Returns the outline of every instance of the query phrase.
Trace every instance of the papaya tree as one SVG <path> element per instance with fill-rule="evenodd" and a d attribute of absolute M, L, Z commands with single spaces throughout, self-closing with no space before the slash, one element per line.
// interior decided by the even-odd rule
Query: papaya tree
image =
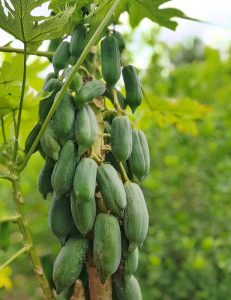
<path fill-rule="evenodd" d="M 74 294 L 76 299 L 142 299 L 139 283 L 134 275 L 138 265 L 139 250 L 147 235 L 149 219 L 145 200 L 139 185 L 148 174 L 150 163 L 148 143 L 143 132 L 131 123 L 131 116 L 138 110 L 143 98 L 143 92 L 137 69 L 123 57 L 126 46 L 122 35 L 117 29 L 121 13 L 128 13 L 131 27 L 137 27 L 142 19 L 147 18 L 160 25 L 174 30 L 177 24 L 172 17 L 187 18 L 180 10 L 159 7 L 168 0 L 158 1 L 121 1 L 117 0 L 93 1 L 88 0 L 76 1 L 71 0 L 61 1 L 53 0 L 49 2 L 50 17 L 35 16 L 33 12 L 48 1 L 12 0 L 2 2 L 0 6 L 0 28 L 22 43 L 23 48 L 13 48 L 11 43 L 0 48 L 1 53 L 15 53 L 11 62 L 3 61 L 1 68 L 0 83 L 0 111 L 2 135 L 1 140 L 1 152 L 0 179 L 9 181 L 12 186 L 15 214 L 0 219 L 1 229 L 1 248 L 7 248 L 9 224 L 13 222 L 17 223 L 23 238 L 24 247 L 0 265 L 1 271 L 20 256 L 27 254 L 38 282 L 46 299 L 53 299 L 62 292 L 68 300 Z M 60 243 L 60 251 L 53 263 L 52 277 L 49 282 L 42 264 L 24 210 L 24 201 L 21 185 L 22 173 L 29 163 L 32 155 L 38 151 L 45 163 L 39 175 L 38 188 L 43 198 L 50 198 L 49 216 L 48 220 L 49 226 Z M 37 91 L 37 86 L 31 77 L 37 61 L 30 62 L 30 56 L 45 57 L 52 70 L 46 77 L 41 91 Z M 37 107 L 37 119 L 32 128 L 27 130 L 27 137 L 24 146 L 21 128 L 25 126 L 28 102 L 32 99 L 39 99 Z M 49 39 L 48 51 L 39 51 L 40 44 Z M 19 73 L 10 68 L 12 63 L 21 69 Z"/>

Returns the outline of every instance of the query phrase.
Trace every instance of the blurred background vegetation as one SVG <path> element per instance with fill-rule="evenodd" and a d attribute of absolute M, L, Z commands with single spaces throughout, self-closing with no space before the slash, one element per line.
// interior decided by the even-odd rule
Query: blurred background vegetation
<path fill-rule="evenodd" d="M 139 268 L 136 275 L 139 279 L 144 300 L 224 300 L 229 299 L 231 279 L 231 204 L 230 200 L 231 188 L 231 100 L 231 51 L 224 54 L 214 49 L 207 47 L 197 38 L 171 47 L 158 39 L 158 29 L 154 28 L 139 36 L 142 47 L 150 49 L 151 57 L 147 67 L 140 70 L 145 96 L 144 102 L 132 119 L 146 134 L 149 142 L 152 162 L 150 174 L 143 184 L 144 191 L 150 213 L 150 224 L 149 235 L 141 250 Z M 58 254 L 59 242 L 51 233 L 47 224 L 47 212 L 50 200 L 44 201 L 37 188 L 37 179 L 44 160 L 36 153 L 22 175 L 22 186 L 25 197 L 25 208 L 36 246 L 41 256 Z M 13 299 L 43 299 L 32 272 L 27 257 L 21 257 L 1 274 L 1 285 L 8 289 L 0 289 L 0 299 L 6 300 Z M 29 96 L 26 102 L 26 109 L 23 115 L 23 129 L 20 141 L 22 148 L 26 137 L 37 120 L 36 107 L 39 99 Z M 44 71 L 48 64 L 46 60 L 31 60 L 29 75 L 29 83 L 37 93 L 41 89 L 42 81 L 35 75 L 39 72 L 41 77 L 49 71 Z M 1 182 L 0 199 L 0 217 L 12 214 L 14 209 L 12 204 L 10 184 Z M 0 264 L 22 247 L 17 225 L 11 224 L 10 246 L 6 252 L 0 250 Z M 132 50 L 132 41 L 136 33 L 128 31 L 127 36 L 128 50 L 125 57 L 135 60 L 136 54 Z M 12 65 L 12 56 L 6 55 L 1 59 L 9 62 L 7 71 L 16 68 L 20 77 L 19 63 Z M 8 125 L 8 138 L 14 130 Z M 10 114 L 7 121 L 11 123 Z"/>

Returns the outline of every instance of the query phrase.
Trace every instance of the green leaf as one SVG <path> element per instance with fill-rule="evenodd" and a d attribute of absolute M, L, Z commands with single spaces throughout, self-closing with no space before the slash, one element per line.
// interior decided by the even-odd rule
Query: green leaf
<path fill-rule="evenodd" d="M 163 26 L 175 30 L 178 22 L 172 20 L 173 17 L 183 18 L 193 20 L 188 17 L 181 11 L 177 9 L 173 8 L 160 8 L 161 5 L 171 1 L 172 0 L 123 0 L 120 4 L 116 14 L 118 18 L 122 12 L 126 11 L 128 12 L 131 26 L 134 27 L 138 26 L 142 19 L 147 18 L 161 26 Z"/>
<path fill-rule="evenodd" d="M 37 8 L 47 1 L 43 0 L 11 0 L 12 6 L 7 1 L 3 1 L 4 5 L 0 3 L 0 28 L 1 28 L 18 39 L 25 43 L 37 43 L 41 41 L 46 40 L 53 39 L 61 36 L 66 33 L 68 28 L 69 20 L 75 8 L 71 7 L 67 8 L 63 11 L 54 16 L 49 17 L 39 16 L 32 16 L 31 12 L 32 13 L 35 8 Z"/>
<path fill-rule="evenodd" d="M 72 0 L 52 0 L 49 5 L 49 9 L 53 10 L 55 13 L 59 13 L 59 12 L 64 10 L 69 6 L 75 7 L 74 12 L 73 12 L 71 21 L 73 24 L 77 24 L 81 22 L 84 18 L 84 16 L 81 9 L 85 6 L 89 5 L 92 1 L 90 0 L 78 0 L 80 1 Z"/>

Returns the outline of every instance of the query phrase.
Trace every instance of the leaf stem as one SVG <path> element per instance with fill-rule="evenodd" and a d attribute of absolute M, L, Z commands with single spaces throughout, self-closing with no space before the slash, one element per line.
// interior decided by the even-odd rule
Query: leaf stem
<path fill-rule="evenodd" d="M 15 136 L 16 134 L 16 126 L 17 128 L 16 123 L 16 111 L 14 110 L 12 110 L 12 115 L 14 127 Z"/>
<path fill-rule="evenodd" d="M 8 143 L 7 142 L 5 131 L 4 120 L 3 116 L 2 118 L 1 116 L 1 121 L 2 133 L 4 144 Z"/>
<path fill-rule="evenodd" d="M 25 90 L 26 80 L 26 62 L 27 58 L 26 51 L 27 46 L 25 42 L 24 47 L 23 65 L 23 75 L 21 91 L 19 107 L 18 116 L 15 133 L 15 140 L 13 152 L 13 162 L 16 162 L 17 156 L 18 147 L 18 143 L 20 128 L 22 112 L 24 99 Z"/>
<path fill-rule="evenodd" d="M 40 51 L 32 52 L 28 50 L 27 50 L 26 54 L 29 55 L 33 55 L 37 56 L 42 57 L 52 58 L 54 54 L 54 52 Z M 0 52 L 16 53 L 20 54 L 24 54 L 24 49 L 21 49 L 9 47 L 0 47 Z"/>
<path fill-rule="evenodd" d="M 30 250 L 32 246 L 30 245 L 26 245 L 28 246 L 25 246 L 21 249 L 9 259 L 4 263 L 0 266 L 0 271 L 11 263 L 19 257 L 26 253 Z"/>
<path fill-rule="evenodd" d="M 106 26 L 107 26 L 110 19 L 119 3 L 119 0 L 115 0 L 114 4 L 112 6 L 94 33 L 84 49 L 81 55 L 72 69 L 72 71 L 69 75 L 53 104 L 35 140 L 25 158 L 23 162 L 19 167 L 19 171 L 22 171 L 25 167 L 30 158 L 33 153 L 35 148 L 39 142 L 41 137 L 45 130 L 51 118 L 62 99 L 63 96 L 73 79 L 76 73 L 84 61 L 89 52 L 91 48 L 95 43 Z"/>

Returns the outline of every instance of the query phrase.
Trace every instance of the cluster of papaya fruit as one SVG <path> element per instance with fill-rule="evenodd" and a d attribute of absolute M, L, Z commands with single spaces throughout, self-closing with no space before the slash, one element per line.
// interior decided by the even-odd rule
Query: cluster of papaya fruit
<path fill-rule="evenodd" d="M 74 78 L 51 119 L 43 135 L 37 148 L 46 161 L 39 177 L 39 190 L 45 199 L 50 192 L 52 196 L 49 212 L 49 225 L 53 233 L 61 242 L 61 250 L 54 263 L 53 270 L 53 279 L 58 294 L 71 287 L 80 275 L 83 266 L 91 254 L 102 285 L 112 275 L 113 287 L 113 299 L 120 299 L 137 300 L 142 299 L 140 288 L 134 274 L 138 265 L 139 248 L 145 240 L 148 229 L 149 218 L 144 196 L 137 182 L 144 180 L 149 170 L 150 160 L 148 144 L 144 133 L 140 130 L 133 128 L 125 111 L 128 104 L 133 113 L 142 102 L 142 91 L 136 69 L 131 65 L 121 66 L 121 54 L 125 48 L 125 44 L 121 34 L 115 30 L 106 35 L 101 42 L 101 70 L 104 81 L 76 73 Z M 25 151 L 28 152 L 61 88 L 71 71 L 69 65 L 76 62 L 84 49 L 87 35 L 87 28 L 83 25 L 76 25 L 70 41 L 62 41 L 55 51 L 52 62 L 55 72 L 48 74 L 45 80 L 42 93 L 42 99 L 39 104 L 39 120 L 26 140 Z M 115 87 L 122 74 L 126 93 L 125 97 Z M 105 101 L 111 101 L 115 108 L 109 110 Z"/>

